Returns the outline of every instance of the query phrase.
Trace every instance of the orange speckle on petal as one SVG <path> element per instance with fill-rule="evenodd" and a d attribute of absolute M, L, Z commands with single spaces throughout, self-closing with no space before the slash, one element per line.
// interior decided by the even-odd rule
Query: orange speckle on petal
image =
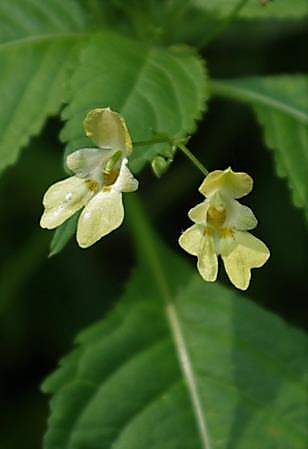
<path fill-rule="evenodd" d="M 93 192 L 96 192 L 98 188 L 98 183 L 96 181 L 90 180 L 86 180 L 86 184 L 88 189 Z"/>
<path fill-rule="evenodd" d="M 215 227 L 221 227 L 224 222 L 226 218 L 226 212 L 223 208 L 223 210 L 216 209 L 218 208 L 211 206 L 208 208 L 207 215 L 207 219 L 210 225 L 214 226 Z"/>
<path fill-rule="evenodd" d="M 219 234 L 221 238 L 224 238 L 233 237 L 233 233 L 234 234 L 232 229 L 228 228 L 223 228 L 219 230 Z"/>
<path fill-rule="evenodd" d="M 208 236 L 212 236 L 213 234 L 213 230 L 209 227 L 205 227 L 204 231 L 204 235 Z"/>

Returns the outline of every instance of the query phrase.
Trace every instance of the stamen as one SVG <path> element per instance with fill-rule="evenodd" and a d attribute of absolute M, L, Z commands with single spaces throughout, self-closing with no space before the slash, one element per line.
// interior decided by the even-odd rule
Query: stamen
<path fill-rule="evenodd" d="M 120 151 L 115 152 L 112 157 L 107 160 L 104 170 L 105 173 L 109 173 L 114 170 L 117 165 L 118 167 L 118 162 L 119 162 L 122 156 L 122 152 Z"/>

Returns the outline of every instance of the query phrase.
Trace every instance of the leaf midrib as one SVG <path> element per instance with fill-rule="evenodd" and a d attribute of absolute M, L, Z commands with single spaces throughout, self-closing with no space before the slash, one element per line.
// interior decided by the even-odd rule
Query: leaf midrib
<path fill-rule="evenodd" d="M 164 303 L 164 310 L 170 330 L 173 342 L 174 343 L 180 367 L 190 398 L 199 434 L 202 449 L 211 449 L 205 414 L 200 399 L 194 371 L 185 342 L 185 338 L 180 323 L 175 306 L 173 302 L 168 283 L 158 257 L 157 253 L 153 247 L 151 237 L 151 230 L 144 216 L 142 207 L 135 195 L 129 199 L 131 214 L 134 218 L 134 225 L 133 230 L 138 243 L 139 248 L 144 260 L 146 260 L 149 268 L 156 280 L 159 293 Z"/>
<path fill-rule="evenodd" d="M 305 124 L 308 124 L 308 114 L 300 110 L 295 107 L 291 106 L 286 103 L 268 95 L 263 94 L 252 89 L 244 88 L 227 81 L 221 80 L 210 80 L 210 88 L 213 94 L 216 95 L 228 97 L 247 102 L 250 102 L 269 107 L 275 110 L 286 114 Z"/>
<path fill-rule="evenodd" d="M 112 444 L 115 445 L 127 427 L 128 428 L 134 420 L 141 416 L 143 412 L 156 402 L 157 398 L 161 397 L 162 394 L 183 381 L 182 377 L 175 377 L 167 388 L 159 392 L 148 401 L 130 417 L 117 435 Z M 219 377 L 211 375 L 210 371 L 205 371 L 204 374 L 207 379 L 211 382 L 213 382 L 223 388 L 237 392 L 238 392 L 237 388 L 231 383 L 225 381 Z M 147 345 L 134 353 L 133 358 L 139 357 L 143 353 L 148 352 L 159 345 L 164 344 L 170 339 L 169 334 L 153 341 L 150 345 Z M 264 407 L 266 403 L 257 399 L 248 392 L 242 390 L 239 392 L 242 399 L 249 403 L 251 407 L 256 408 Z M 87 408 L 97 393 L 98 387 L 97 383 L 87 380 L 79 378 L 77 374 L 73 380 L 73 384 L 76 380 L 84 385 L 87 385 L 93 388 L 93 393 L 87 402 Z M 282 414 L 270 408 L 269 411 L 269 415 L 278 420 L 280 424 L 285 425 L 294 430 L 294 425 Z M 105 378 L 104 383 L 111 378 L 121 369 L 123 369 L 123 365 L 128 362 L 130 363 L 133 357 L 129 357 L 125 362 L 118 365 Z M 302 432 L 300 428 L 296 427 L 297 435 L 302 436 L 306 435 L 306 433 Z M 67 445 L 69 448 L 72 440 L 73 431 L 71 431 Z M 84 409 L 82 413 L 78 419 L 85 414 Z M 114 331 L 115 332 L 119 331 L 117 327 Z M 76 422 L 74 426 L 76 427 Z"/>
<path fill-rule="evenodd" d="M 48 42 L 56 40 L 69 39 L 78 39 L 89 36 L 89 33 L 83 32 L 69 32 L 65 33 L 59 33 L 39 34 L 31 36 L 22 37 L 22 38 L 15 39 L 11 41 L 0 43 L 0 51 L 4 49 L 13 47 L 17 47 L 21 45 L 37 43 Z"/>

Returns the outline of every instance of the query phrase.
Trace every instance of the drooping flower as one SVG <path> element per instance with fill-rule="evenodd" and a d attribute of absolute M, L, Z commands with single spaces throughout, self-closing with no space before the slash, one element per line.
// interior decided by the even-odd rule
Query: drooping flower
<path fill-rule="evenodd" d="M 204 280 L 212 282 L 216 280 L 218 271 L 218 255 L 221 255 L 229 280 L 238 288 L 244 291 L 248 288 L 251 276 L 251 269 L 261 267 L 266 262 L 270 255 L 269 250 L 265 244 L 247 231 L 254 229 L 257 225 L 257 220 L 250 208 L 241 204 L 236 200 L 246 195 L 252 190 L 253 180 L 247 173 L 234 172 L 229 168 L 223 171 L 219 170 L 209 173 L 198 190 L 207 198 L 203 202 L 197 205 L 189 211 L 188 216 L 195 224 L 182 233 L 179 239 L 180 246 L 189 253 L 198 257 L 197 268 Z"/>
<path fill-rule="evenodd" d="M 92 245 L 104 236 L 120 226 L 124 218 L 124 210 L 122 200 L 122 192 L 132 192 L 138 189 L 138 182 L 127 167 L 128 157 L 132 150 L 132 143 L 124 119 L 118 114 L 107 108 L 99 108 L 89 112 L 84 121 L 85 132 L 99 148 L 91 148 L 79 149 L 68 156 L 66 160 L 67 166 L 75 175 L 51 185 L 43 197 L 43 204 L 45 209 L 40 222 L 41 227 L 51 229 L 58 227 L 78 211 L 83 208 L 78 221 L 76 238 L 80 247 L 85 248 Z"/>

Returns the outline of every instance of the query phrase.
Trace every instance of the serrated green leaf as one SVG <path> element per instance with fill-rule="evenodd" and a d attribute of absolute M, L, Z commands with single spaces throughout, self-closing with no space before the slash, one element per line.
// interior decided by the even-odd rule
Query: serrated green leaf
<path fill-rule="evenodd" d="M 256 306 L 247 298 L 218 284 L 206 284 L 181 258 L 163 247 L 149 228 L 138 203 L 130 198 L 129 207 L 133 228 L 140 246 L 140 267 L 134 274 L 122 299 L 108 317 L 85 331 L 78 337 L 76 350 L 63 360 L 60 368 L 44 383 L 44 391 L 53 394 L 49 427 L 45 440 L 45 449 L 210 449 L 304 449 L 307 435 L 307 404 L 303 380 L 304 378 L 307 341 L 303 333 L 290 327 L 280 319 Z"/>
<path fill-rule="evenodd" d="M 0 170 L 15 162 L 22 147 L 26 145 L 30 137 L 39 132 L 47 117 L 56 113 L 59 109 L 66 95 L 66 88 L 65 84 L 70 73 L 72 63 L 75 57 L 76 46 L 81 38 L 81 34 L 85 26 L 85 20 L 78 3 L 72 0 L 61 2 L 57 0 L 52 0 L 45 4 L 38 0 L 14 0 L 0 3 L 0 56 L 1 62 L 0 85 L 1 106 L 0 115 Z"/>
<path fill-rule="evenodd" d="M 308 15 L 308 8 L 306 0 L 268 0 L 264 6 L 259 0 L 246 0 L 246 2 L 242 0 L 222 0 L 218 1 L 214 0 L 193 0 L 193 4 L 197 7 L 206 11 L 210 14 L 216 15 L 220 18 L 224 18 L 232 13 L 236 7 L 240 7 L 237 17 L 245 19 L 279 18 L 283 19 L 292 18 L 300 18 Z"/>
<path fill-rule="evenodd" d="M 244 79 L 211 81 L 212 93 L 249 103 L 255 110 L 258 120 L 264 128 L 265 141 L 267 146 L 272 149 L 274 154 L 278 175 L 283 177 L 287 177 L 295 205 L 304 208 L 308 220 L 308 90 L 308 77 L 303 75 L 296 75 L 292 76 L 280 76 L 248 78 Z"/>
<path fill-rule="evenodd" d="M 204 108 L 207 95 L 207 81 L 203 64 L 196 54 L 187 47 L 166 48 L 151 47 L 115 34 L 104 32 L 95 36 L 84 51 L 78 68 L 73 75 L 71 86 L 71 99 L 63 114 L 63 118 L 67 120 L 62 136 L 63 140 L 68 142 L 67 153 L 79 148 L 93 145 L 84 135 L 82 122 L 86 114 L 91 108 L 109 106 L 114 110 L 122 114 L 127 122 L 133 141 L 145 141 L 154 139 L 157 133 L 179 138 L 191 133 Z M 153 144 L 146 146 L 136 146 L 130 160 L 130 166 L 134 172 L 141 170 L 144 165 L 158 154 L 164 151 L 164 144 Z"/>

